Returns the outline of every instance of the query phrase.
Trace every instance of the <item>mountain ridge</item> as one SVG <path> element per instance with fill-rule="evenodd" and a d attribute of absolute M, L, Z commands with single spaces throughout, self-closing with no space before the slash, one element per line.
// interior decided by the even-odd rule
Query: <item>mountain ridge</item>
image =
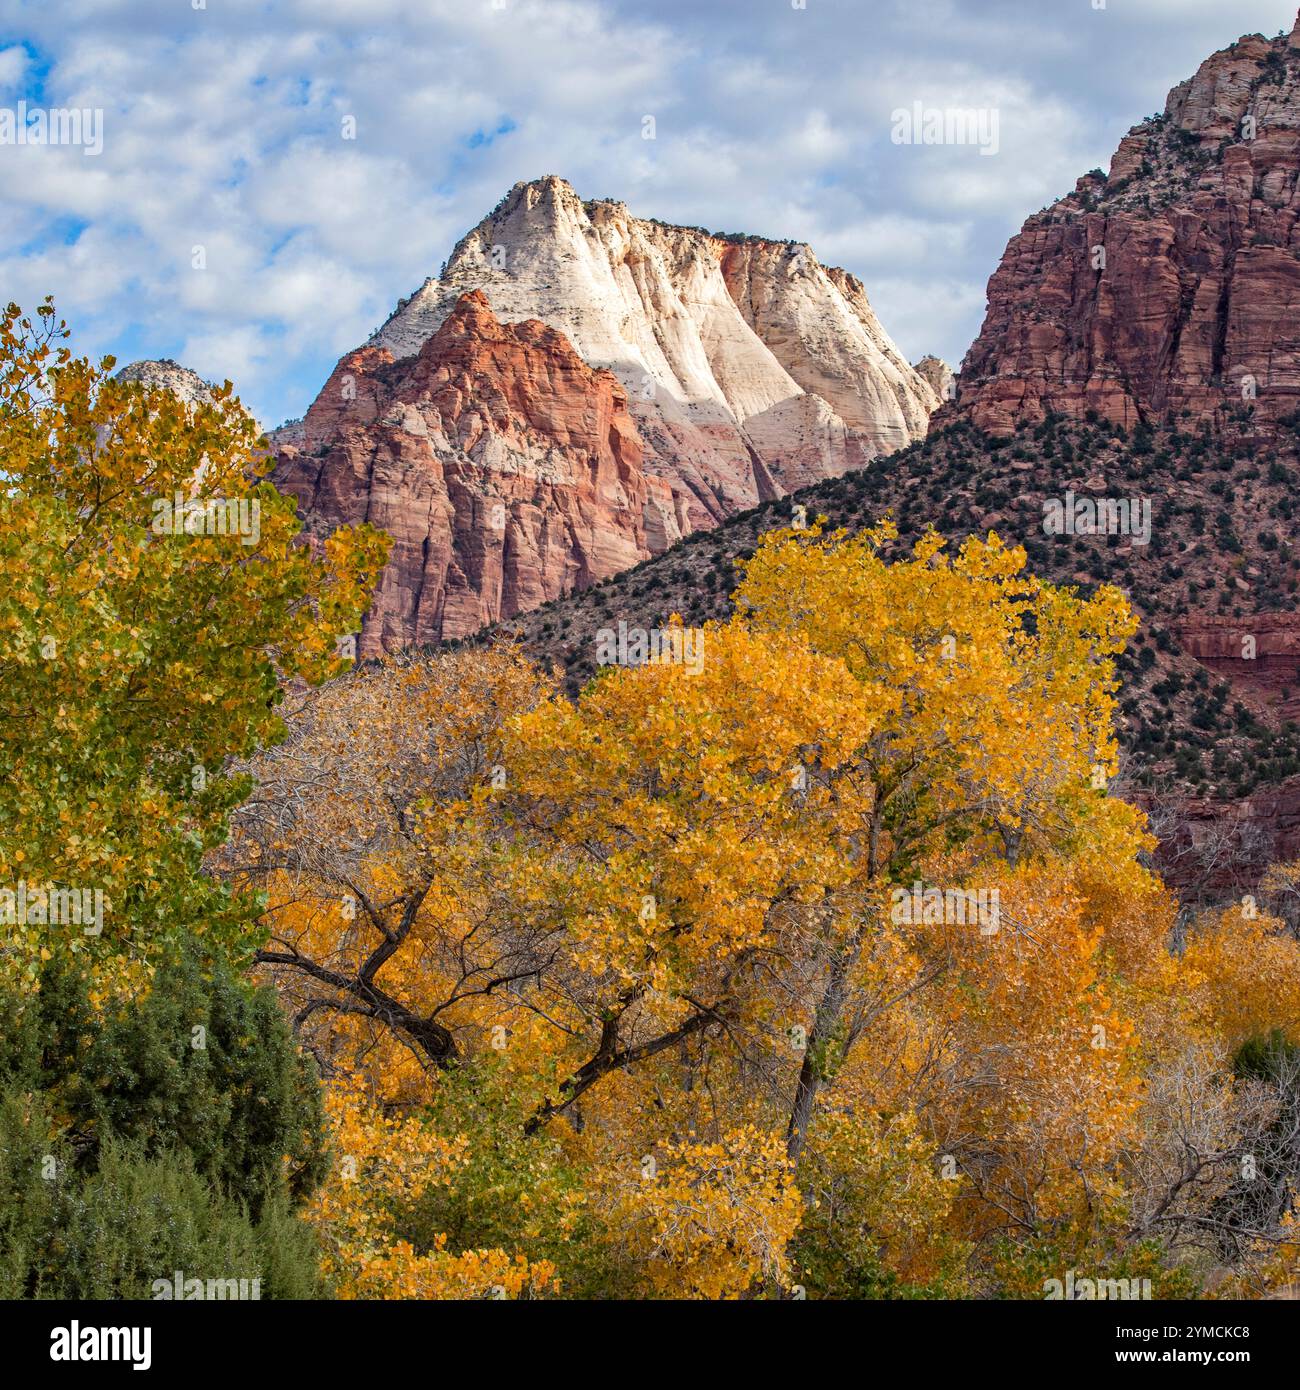
<path fill-rule="evenodd" d="M 758 238 L 720 237 L 632 216 L 623 203 L 583 202 L 564 180 L 550 176 L 514 186 L 494 211 L 460 240 L 440 278 L 426 280 L 359 349 L 344 355 L 306 415 L 270 437 L 277 459 L 272 481 L 298 498 L 313 535 L 357 519 L 375 521 L 397 541 L 360 639 L 363 654 L 452 637 L 582 586 L 762 501 L 863 466 L 894 445 L 921 437 L 940 398 L 946 367 L 929 360 L 924 376 L 889 341 L 856 277 L 821 265 L 808 247 Z M 557 379 L 565 391 L 559 412 L 600 417 L 610 409 L 600 372 L 616 385 L 640 448 L 625 494 L 598 486 L 587 496 L 591 460 L 553 439 L 554 468 L 537 466 L 548 447 L 535 428 L 526 442 L 516 425 L 543 417 L 536 403 L 499 413 L 500 383 L 459 357 L 461 400 L 433 399 L 427 373 L 402 374 L 399 364 L 416 362 L 448 323 L 467 314 L 483 327 L 488 357 L 515 326 L 537 324 L 500 359 L 507 388 L 524 381 L 541 394 Z M 469 444 L 446 427 L 482 422 Z M 506 512 L 498 535 L 482 529 L 498 506 Z"/>

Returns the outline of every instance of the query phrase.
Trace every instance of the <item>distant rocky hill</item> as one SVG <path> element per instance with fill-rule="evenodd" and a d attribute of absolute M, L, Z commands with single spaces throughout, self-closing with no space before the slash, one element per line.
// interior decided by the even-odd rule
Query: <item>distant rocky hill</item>
<path fill-rule="evenodd" d="M 940 402 L 955 399 L 956 391 L 956 378 L 951 368 L 941 359 L 932 355 L 927 355 L 915 364 L 915 369 L 929 385 Z"/>
<path fill-rule="evenodd" d="M 139 383 L 147 388 L 168 390 L 188 404 L 209 404 L 212 400 L 212 386 L 195 372 L 171 359 L 135 361 L 119 369 L 114 375 L 119 380 Z"/>

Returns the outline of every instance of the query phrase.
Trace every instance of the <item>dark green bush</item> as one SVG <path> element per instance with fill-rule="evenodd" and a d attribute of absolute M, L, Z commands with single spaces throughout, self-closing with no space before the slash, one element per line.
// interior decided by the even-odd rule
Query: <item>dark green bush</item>
<path fill-rule="evenodd" d="M 249 1293 L 262 1298 L 306 1298 L 322 1295 L 314 1233 L 291 1213 L 282 1194 L 265 1202 L 259 1219 L 198 1174 L 188 1153 L 142 1157 L 139 1148 L 108 1139 L 101 1147 L 96 1172 L 82 1173 L 38 1098 L 10 1091 L 0 1096 L 0 1295 L 6 1298 L 143 1299 L 155 1297 L 154 1284 L 180 1270 L 185 1278 L 246 1280 Z"/>
<path fill-rule="evenodd" d="M 0 1298 L 149 1298 L 155 1282 L 181 1270 L 186 1278 L 259 1280 L 260 1297 L 303 1298 L 321 1295 L 315 1236 L 293 1211 L 324 1173 L 321 1102 L 314 1066 L 299 1050 L 272 992 L 247 983 L 233 967 L 190 944 L 157 970 L 147 994 L 99 1014 L 91 1003 L 88 981 L 76 965 L 57 958 L 46 966 L 37 991 L 0 990 Z"/>
<path fill-rule="evenodd" d="M 108 1136 L 139 1145 L 143 1156 L 180 1150 L 191 1154 L 196 1171 L 258 1214 L 263 1197 L 283 1184 L 284 1155 L 290 1156 L 289 1189 L 295 1199 L 308 1193 L 324 1174 L 321 1101 L 314 1063 L 300 1052 L 272 991 L 250 986 L 229 964 L 208 959 L 192 943 L 159 969 L 146 996 L 102 1019 L 91 1009 L 85 977 L 57 957 L 47 965 L 37 994 L 0 994 L 0 1085 L 47 1093 L 67 1120 L 67 1136 L 83 1172 L 95 1168 L 101 1141 Z"/>

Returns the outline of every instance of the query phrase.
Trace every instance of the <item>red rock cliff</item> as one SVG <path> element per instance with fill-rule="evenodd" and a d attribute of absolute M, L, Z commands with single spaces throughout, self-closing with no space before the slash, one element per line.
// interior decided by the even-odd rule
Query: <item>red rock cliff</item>
<path fill-rule="evenodd" d="M 1163 115 L 1140 124 L 1122 141 L 1107 173 L 1081 178 L 1075 191 L 1029 221 L 1010 243 L 989 285 L 989 308 L 981 333 L 962 367 L 958 410 L 990 433 L 1004 435 L 1051 410 L 1079 416 L 1092 407 L 1113 421 L 1205 419 L 1252 404 L 1264 424 L 1300 407 L 1300 58 L 1300 22 L 1292 35 L 1272 40 L 1252 35 L 1206 60 L 1194 77 L 1171 91 Z"/>
<path fill-rule="evenodd" d="M 393 549 L 362 633 L 361 654 L 454 638 L 620 571 L 648 556 L 645 513 L 664 485 L 643 473 L 641 443 L 628 413 L 625 392 L 612 373 L 588 368 L 562 334 L 534 320 L 505 325 L 496 320 L 483 293 L 469 293 L 415 355 L 395 362 L 388 350 L 369 346 L 344 356 L 304 419 L 298 443 L 281 445 L 274 477 L 276 486 L 296 496 L 314 534 L 324 534 L 345 523 L 368 521 L 393 536 Z"/>

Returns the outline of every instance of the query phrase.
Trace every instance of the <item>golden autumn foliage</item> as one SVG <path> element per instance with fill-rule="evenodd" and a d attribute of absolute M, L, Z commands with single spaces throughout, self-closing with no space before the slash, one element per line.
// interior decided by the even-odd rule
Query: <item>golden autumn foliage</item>
<path fill-rule="evenodd" d="M 32 980 L 53 945 L 100 957 L 146 957 L 185 928 L 242 944 L 252 912 L 199 873 L 202 854 L 224 840 L 227 815 L 248 789 L 227 763 L 279 737 L 282 682 L 289 678 L 318 682 L 345 669 L 337 640 L 356 630 L 388 548 L 388 539 L 368 527 L 340 529 L 316 553 L 300 544 L 295 504 L 264 481 L 270 464 L 253 422 L 223 386 L 203 405 L 111 377 L 112 358 L 97 364 L 73 357 L 47 303 L 32 320 L 10 304 L 0 317 L 0 644 L 0 768 L 6 792 L 0 823 L 0 881 L 52 888 L 101 905 L 93 923 L 9 917 L 1 966 Z M 205 533 L 155 524 L 179 499 L 242 508 L 248 532 Z"/>
<path fill-rule="evenodd" d="M 638 1177 L 619 1188 L 613 1196 L 612 1219 L 637 1259 L 644 1262 L 649 1287 L 660 1295 L 714 1299 L 739 1297 L 758 1281 L 769 1280 L 780 1288 L 789 1284 L 786 1248 L 802 1217 L 802 1201 L 779 1136 L 748 1126 L 724 1132 L 711 1141 L 667 1141 L 658 1155 L 648 1154 L 641 1160 Z"/>
<path fill-rule="evenodd" d="M 507 647 L 388 659 L 305 697 L 285 743 L 253 763 L 259 786 L 223 868 L 266 894 L 270 940 L 260 956 L 330 1080 L 337 1152 L 354 1154 L 368 1181 L 332 1177 L 315 1209 L 334 1277 L 350 1296 L 532 1296 L 769 1297 L 1028 1295 L 1068 1267 L 1152 1271 L 1178 1292 L 1209 1276 L 1236 1221 L 1256 1286 L 1283 1278 L 1293 1197 L 1272 1158 L 1262 1187 L 1242 1187 L 1246 1150 L 1272 1154 L 1286 1102 L 1276 1053 L 1245 1069 L 1240 1048 L 1272 1033 L 1295 1043 L 1300 948 L 1272 917 L 1231 914 L 1196 926 L 1178 951 L 1173 898 L 1141 860 L 1152 844 L 1141 812 L 1114 796 L 1116 656 L 1135 627 L 1122 594 L 1104 586 L 1088 599 L 1025 575 L 1023 553 L 991 535 L 950 554 L 930 535 L 903 561 L 886 561 L 889 526 L 859 536 L 777 532 L 748 563 L 732 620 L 706 628 L 700 669 L 667 661 L 605 672 L 572 700 Z"/>
<path fill-rule="evenodd" d="M 891 524 L 855 535 L 800 529 L 769 534 L 745 566 L 732 619 L 704 629 L 694 661 L 606 669 L 573 699 L 508 645 L 394 656 L 347 673 L 336 640 L 354 629 L 387 547 L 366 527 L 306 547 L 291 503 L 270 489 L 255 428 L 224 387 L 204 406 L 141 390 L 67 354 L 48 311 L 33 325 L 12 309 L 0 318 L 0 435 L 8 486 L 0 504 L 0 653 L 5 665 L 0 873 L 42 884 L 101 887 L 111 907 L 102 932 L 49 934 L 46 923 L 10 923 L 0 966 L 24 989 L 62 941 L 91 960 L 86 1018 L 127 1018 L 164 946 L 188 932 L 238 952 L 252 952 L 325 1078 L 330 1160 L 303 1213 L 321 1248 L 320 1274 L 342 1299 L 1036 1297 L 1066 1270 L 1153 1279 L 1162 1293 L 1271 1293 L 1298 1280 L 1296 1135 L 1300 1128 L 1300 866 L 1278 865 L 1239 904 L 1186 913 L 1146 863 L 1154 843 L 1141 812 L 1116 795 L 1116 657 L 1136 627 L 1123 595 L 1104 584 L 1089 598 L 1026 574 L 1023 552 L 991 534 L 950 550 L 932 533 L 894 560 Z M 161 533 L 148 524 L 154 503 L 199 491 L 258 507 L 258 535 Z"/>
<path fill-rule="evenodd" d="M 1279 1029 L 1291 1043 L 1300 1042 L 1300 972 L 1296 971 L 1297 943 L 1280 921 L 1265 914 L 1235 908 L 1216 915 L 1191 934 L 1183 959 L 1183 981 L 1206 1025 L 1233 1047 Z"/>
<path fill-rule="evenodd" d="M 314 1197 L 307 1216 L 320 1233 L 326 1249 L 322 1269 L 340 1298 L 510 1298 L 543 1296 L 557 1287 L 553 1267 L 496 1249 L 448 1252 L 442 1237 L 431 1249 L 417 1253 L 409 1241 L 393 1236 L 382 1215 L 421 1198 L 432 1184 L 450 1185 L 466 1161 L 467 1142 L 463 1136 L 444 1139 L 417 1118 L 386 1115 L 358 1078 L 339 1078 L 326 1099 L 335 1159 L 330 1176 Z"/>

